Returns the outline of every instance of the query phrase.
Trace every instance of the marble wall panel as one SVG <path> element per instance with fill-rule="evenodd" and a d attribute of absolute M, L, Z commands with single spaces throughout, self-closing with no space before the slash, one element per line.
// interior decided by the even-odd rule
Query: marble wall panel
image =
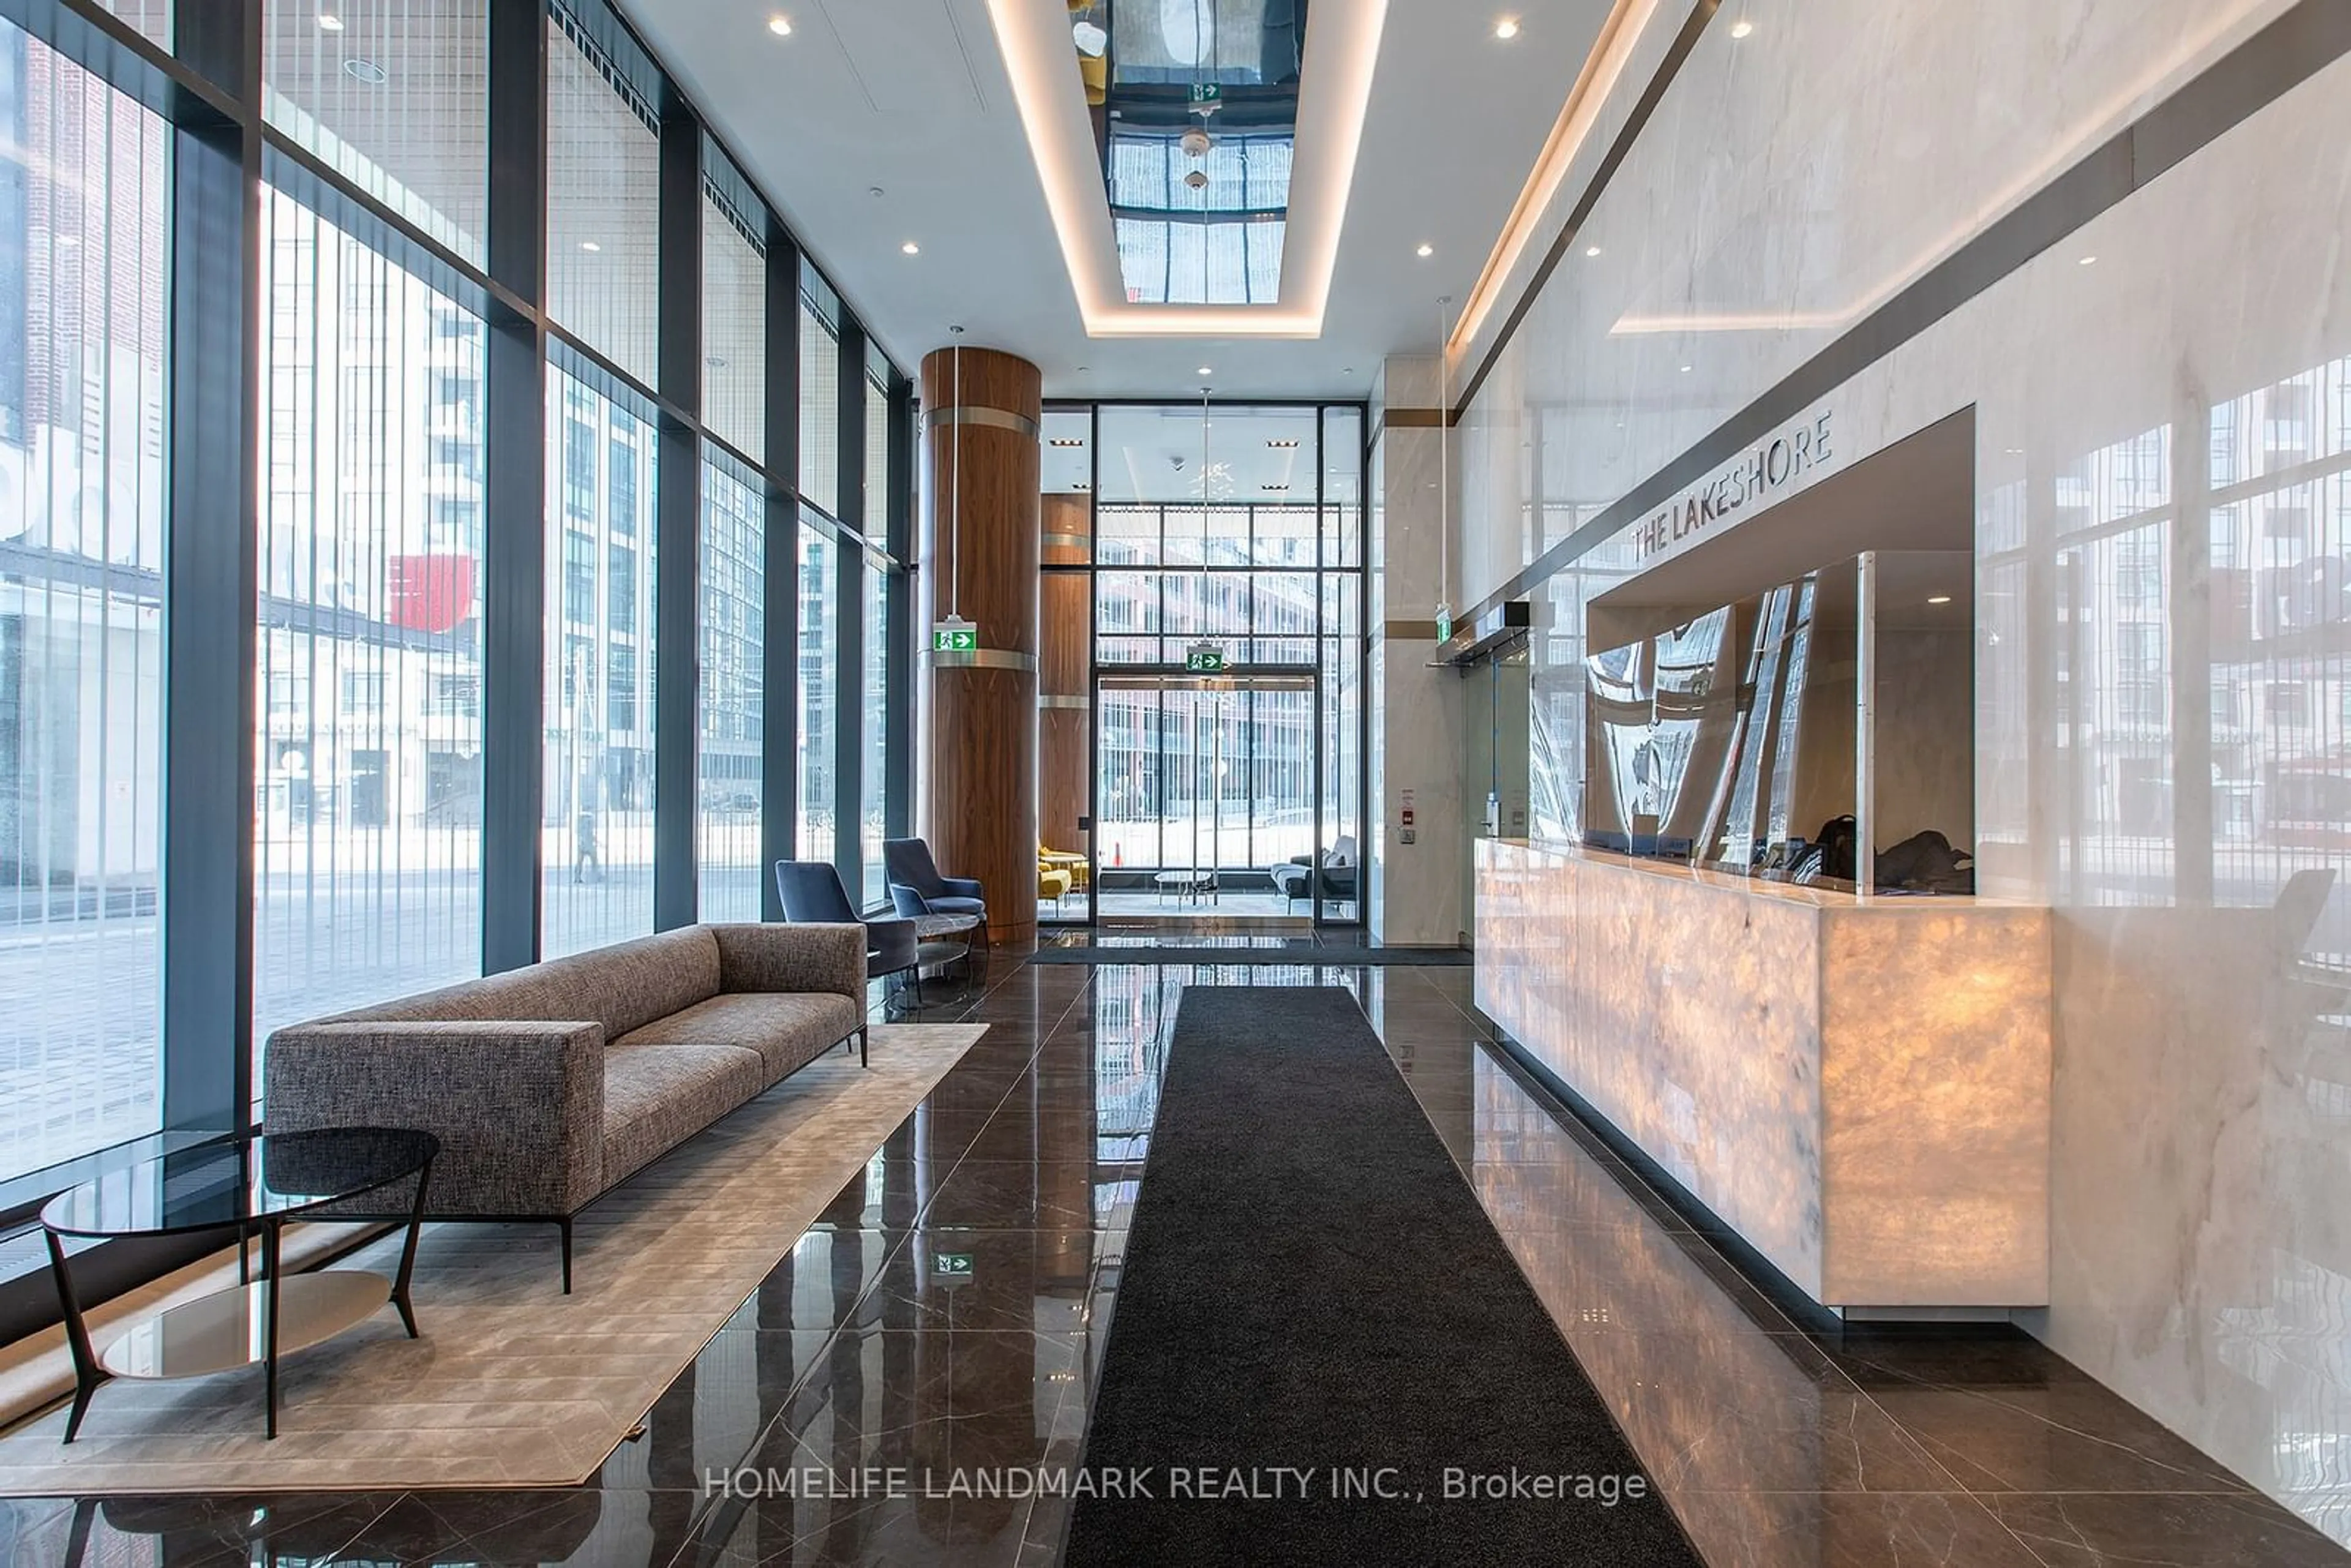
<path fill-rule="evenodd" d="M 2339 1196 L 2351 1167 L 2351 1011 L 2335 977 L 2351 968 L 2351 618 L 2326 591 L 2351 545 L 2351 183 L 2338 152 L 2351 128 L 2351 64 L 2336 61 L 1824 395 L 1849 464 L 1970 404 L 1977 415 L 1976 817 L 1985 891 L 2054 911 L 2052 1305 L 2028 1322 L 2063 1354 L 2345 1542 L 2351 1531 L 2351 1251 Z M 1471 411 L 1465 444 L 1561 427 L 1518 496 L 1470 509 L 1464 556 L 1495 581 L 1533 548 L 1521 523 L 1613 503 L 1834 340 L 1866 309 L 2289 7 L 2288 0 L 1997 0 L 1965 7 L 1753 4 L 1748 39 L 1712 26 L 1581 236 L 1604 253 L 1561 272 L 1504 351 L 1518 412 Z M 1551 653 L 1575 648 L 1583 584 L 1552 582 Z M 1537 666 L 1537 726 L 1572 686 L 1572 659 Z M 1473 450 L 1463 465 L 1492 492 L 1511 465 Z M 1547 795 L 1573 802 L 1582 781 L 1562 772 Z M 1606 546 L 1576 574 L 1622 569 Z M 1537 749 L 1564 768 L 1583 748 Z"/>

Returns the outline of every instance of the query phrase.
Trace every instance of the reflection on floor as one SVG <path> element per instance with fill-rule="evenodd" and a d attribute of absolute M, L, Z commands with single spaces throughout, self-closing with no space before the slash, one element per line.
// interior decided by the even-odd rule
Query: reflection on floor
<path fill-rule="evenodd" d="M 996 967 L 985 992 L 933 998 L 927 1019 L 982 1019 L 993 1026 L 653 1409 L 592 1486 L 567 1490 L 0 1504 L 0 1561 L 22 1568 L 56 1563 L 525 1563 L 624 1565 L 798 1563 L 1050 1564 L 1066 1510 L 1027 1498 L 877 1495 L 863 1473 L 1074 1466 L 1150 1138 L 1167 1027 L 1186 985 L 1344 984 L 1363 1000 L 1391 1054 L 1592 1378 L 1709 1563 L 1766 1568 L 2164 1563 L 2248 1568 L 2347 1561 L 2333 1546 L 2027 1340 L 1952 1335 L 1823 1338 L 1803 1332 L 1578 1126 L 1562 1124 L 1479 1035 L 1467 969 L 1350 969 L 1340 949 L 1293 968 Z M 823 1479 L 783 1494 L 794 1469 Z"/>
<path fill-rule="evenodd" d="M 1311 919 L 1312 912 L 1309 902 L 1287 900 L 1278 893 L 1227 891 L 1196 898 L 1147 892 L 1106 891 L 1098 895 L 1099 917 L 1104 920 L 1140 917 L 1170 920 L 1232 918 Z M 1086 900 L 1082 894 L 1073 894 L 1064 900 L 1040 902 L 1040 919 L 1049 922 L 1083 921 L 1086 917 Z"/>

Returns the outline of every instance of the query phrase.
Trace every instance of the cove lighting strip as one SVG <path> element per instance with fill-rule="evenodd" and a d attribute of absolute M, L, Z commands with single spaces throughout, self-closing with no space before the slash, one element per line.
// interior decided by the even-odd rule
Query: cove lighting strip
<path fill-rule="evenodd" d="M 1087 333 L 1095 338 L 1190 337 L 1312 339 L 1321 336 L 1386 16 L 1387 0 L 1322 0 L 1307 32 L 1279 304 L 1270 306 L 1138 305 L 1126 299 L 1108 202 L 1065 7 L 1033 0 L 987 0 L 988 9 Z"/>

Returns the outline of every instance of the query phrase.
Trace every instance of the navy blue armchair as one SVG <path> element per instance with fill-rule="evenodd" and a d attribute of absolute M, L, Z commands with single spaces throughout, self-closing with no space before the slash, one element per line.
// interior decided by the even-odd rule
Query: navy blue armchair
<path fill-rule="evenodd" d="M 909 918 L 925 915 L 956 915 L 976 916 L 985 925 L 986 912 L 982 884 L 977 881 L 941 876 L 925 840 L 886 840 L 883 847 L 885 873 L 896 914 Z"/>
<path fill-rule="evenodd" d="M 868 977 L 878 978 L 914 970 L 919 963 L 919 945 L 914 922 L 909 918 L 864 919 L 851 901 L 836 868 L 830 862 L 779 861 L 773 867 L 779 896 L 788 922 L 804 924 L 863 924 L 868 933 Z"/>

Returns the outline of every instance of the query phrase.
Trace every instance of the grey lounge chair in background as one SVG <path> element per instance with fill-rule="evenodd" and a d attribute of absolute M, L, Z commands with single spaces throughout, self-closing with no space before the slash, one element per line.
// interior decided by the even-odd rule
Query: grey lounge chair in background
<path fill-rule="evenodd" d="M 946 877 L 939 873 L 926 841 L 921 839 L 884 841 L 884 871 L 896 914 L 909 918 L 924 915 L 962 915 L 978 917 L 984 929 L 987 918 L 982 884 L 975 880 Z"/>

